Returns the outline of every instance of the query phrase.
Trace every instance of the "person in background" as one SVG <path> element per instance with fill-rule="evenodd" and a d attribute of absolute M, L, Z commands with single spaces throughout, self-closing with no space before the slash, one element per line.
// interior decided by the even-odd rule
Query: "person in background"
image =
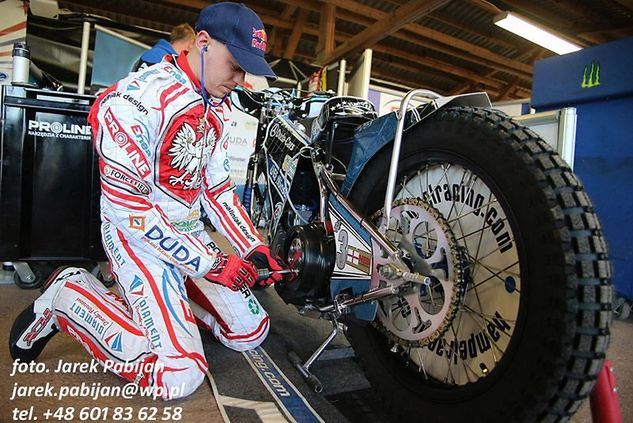
<path fill-rule="evenodd" d="M 238 3 L 218 3 L 201 10 L 196 26 L 196 38 L 191 50 L 170 56 L 142 71 L 132 73 L 100 94 L 88 116 L 99 157 L 101 192 L 101 236 L 120 294 L 109 291 L 89 272 L 73 267 L 58 270 L 45 284 L 43 294 L 16 318 L 9 337 L 11 357 L 27 362 L 35 360 L 48 342 L 57 332 L 66 333 L 83 345 L 93 358 L 123 378 L 143 387 L 157 388 L 163 399 L 182 398 L 196 391 L 209 368 L 198 328 L 209 330 L 219 342 L 238 352 L 258 347 L 269 332 L 269 316 L 252 293 L 251 287 L 281 282 L 286 265 L 264 243 L 234 191 L 227 154 L 228 134 L 231 125 L 229 93 L 244 82 L 245 72 L 273 79 L 277 78 L 264 57 L 268 42 L 262 21 L 250 8 Z M 226 237 L 235 251 L 230 254 L 220 251 L 210 238 L 199 219 L 203 207 L 218 230 Z M 260 280 L 255 266 L 271 270 Z"/>
<path fill-rule="evenodd" d="M 145 68 L 161 61 L 167 55 L 178 55 L 183 51 L 191 49 L 196 35 L 192 27 L 187 22 L 173 27 L 169 40 L 161 39 L 150 49 L 143 54 L 133 67 L 133 71 Z"/>

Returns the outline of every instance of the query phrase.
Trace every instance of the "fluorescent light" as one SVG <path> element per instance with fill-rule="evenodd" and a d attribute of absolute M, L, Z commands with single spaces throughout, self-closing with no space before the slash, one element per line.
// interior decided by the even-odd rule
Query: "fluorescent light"
<path fill-rule="evenodd" d="M 518 16 L 510 12 L 504 12 L 494 17 L 495 24 L 528 40 L 558 54 L 564 54 L 580 50 L 582 47 L 569 42 L 558 36 L 553 34 Z"/>

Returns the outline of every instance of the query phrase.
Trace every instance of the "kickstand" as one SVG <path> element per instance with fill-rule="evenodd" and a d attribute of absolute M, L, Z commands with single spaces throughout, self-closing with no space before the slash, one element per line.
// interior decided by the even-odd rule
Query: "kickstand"
<path fill-rule="evenodd" d="M 326 348 L 337 335 L 339 328 L 339 322 L 334 318 L 331 322 L 333 326 L 332 330 L 324 341 L 308 359 L 305 364 L 293 350 L 288 353 L 288 357 L 291 362 L 304 378 L 310 387 L 317 393 L 322 392 L 323 387 L 319 379 L 315 375 L 310 372 L 310 368 L 319 358 L 324 356 L 323 354 Z M 332 358 L 343 358 L 348 357 L 352 354 L 332 354 L 338 356 Z"/>

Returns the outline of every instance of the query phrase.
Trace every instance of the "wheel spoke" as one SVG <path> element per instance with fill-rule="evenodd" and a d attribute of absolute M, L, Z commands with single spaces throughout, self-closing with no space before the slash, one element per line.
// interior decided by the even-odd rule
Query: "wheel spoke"
<path fill-rule="evenodd" d="M 466 364 L 465 360 L 461 360 L 462 365 L 464 368 L 468 382 L 469 384 L 471 381 L 467 371 L 469 371 L 475 376 L 475 380 L 478 379 L 479 375 L 470 367 L 470 364 Z M 455 339 L 457 340 L 458 338 L 457 334 L 452 324 L 451 327 L 451 332 L 452 332 Z"/>
<path fill-rule="evenodd" d="M 479 255 L 480 250 L 483 237 L 483 230 L 481 230 L 480 235 L 477 246 L 475 256 L 478 257 Z M 475 296 L 480 309 L 481 310 L 483 310 L 480 297 L 476 287 L 472 290 L 475 294 Z M 472 273 L 472 277 L 474 278 L 477 272 L 478 268 L 479 267 L 473 266 Z M 485 221 L 482 221 L 482 225 L 485 226 Z M 492 195 L 492 193 L 490 193 L 489 202 Z"/>
<path fill-rule="evenodd" d="M 465 308 L 468 313 L 475 314 L 483 318 L 484 319 L 493 319 L 497 317 L 498 316 L 493 316 L 491 315 L 478 312 L 467 306 L 465 306 Z M 505 319 L 502 319 L 507 322 L 514 323 L 515 325 L 516 321 L 517 320 L 503 318 Z M 487 320 L 487 322 L 492 322 L 492 320 Z"/>
<path fill-rule="evenodd" d="M 511 265 L 507 266 L 504 270 L 484 263 L 482 259 L 491 255 L 489 255 L 480 259 L 476 259 L 476 258 L 468 254 L 468 259 L 473 262 L 475 262 L 482 266 L 491 273 L 498 272 L 504 272 L 509 275 L 517 277 L 521 277 L 519 273 L 507 270 L 514 265 L 519 264 L 519 261 L 517 260 Z"/>
<path fill-rule="evenodd" d="M 462 234 L 464 233 L 464 229 L 462 225 L 462 219 L 457 219 L 456 221 L 459 228 L 459 232 Z M 466 174 L 465 170 L 462 174 L 462 179 L 461 177 L 460 185 L 463 185 L 466 175 Z M 460 212 L 455 211 L 459 214 L 461 214 L 466 206 L 466 204 L 463 204 Z M 452 196 L 453 202 L 451 209 L 451 211 L 454 206 L 456 210 L 455 203 L 454 195 Z M 446 218 L 449 222 L 451 221 L 450 216 L 451 213 L 450 210 Z M 454 226 L 449 223 L 449 224 L 453 230 Z M 455 219 L 452 220 L 455 221 Z"/>
<path fill-rule="evenodd" d="M 452 186 L 450 181 L 448 178 L 448 170 L 450 169 L 450 165 L 444 166 L 444 164 L 442 165 L 443 173 L 442 177 L 446 182 L 448 188 L 449 186 L 449 193 Z M 451 195 L 451 206 L 448 212 L 445 217 L 449 221 L 451 216 L 452 212 L 452 211 L 456 209 L 455 200 L 453 195 Z"/>
<path fill-rule="evenodd" d="M 498 275 L 503 272 L 504 272 L 509 268 L 514 266 L 519 263 L 516 261 L 500 271 L 492 274 L 492 275 L 485 279 L 468 288 L 468 290 L 473 289 L 474 289 L 495 278 L 499 279 L 501 282 L 505 283 L 505 280 Z M 515 290 L 519 293 L 520 293 L 520 291 L 517 287 Z"/>
<path fill-rule="evenodd" d="M 422 371 L 425 379 L 426 380 L 428 381 L 429 379 L 428 375 L 424 366 L 424 361 L 422 357 L 421 352 L 422 348 L 416 348 L 416 351 L 418 355 L 419 365 L 418 372 Z"/>
<path fill-rule="evenodd" d="M 496 348 L 498 352 L 502 355 L 504 354 L 505 350 L 499 347 L 494 340 L 489 338 L 487 333 L 485 327 L 481 325 L 479 321 L 478 322 L 472 314 L 478 315 L 477 313 L 473 311 L 474 312 L 467 314 L 480 329 L 484 336 L 491 344 L 495 348 L 491 348 L 491 352 L 493 356 L 493 361 L 496 365 L 499 361 L 496 354 L 494 349 Z M 485 321 L 485 318 L 481 318 Z"/>
<path fill-rule="evenodd" d="M 449 353 L 445 354 L 445 357 L 447 361 L 447 373 L 445 379 L 446 382 L 448 382 L 448 377 L 450 376 L 453 384 L 456 384 L 456 381 L 451 369 L 452 368 L 451 363 L 451 358 L 456 352 L 450 347 L 445 338 L 441 338 L 441 341 L 443 341 L 444 348 L 448 351 L 449 349 L 451 352 L 451 357 L 449 357 Z"/>
<path fill-rule="evenodd" d="M 457 238 L 458 241 L 465 240 L 465 239 L 476 235 L 482 233 L 487 229 L 492 227 L 489 224 L 487 227 L 484 221 L 484 226 L 467 234 Z M 499 221 L 508 222 L 507 218 L 503 218 Z M 511 239 L 512 241 L 515 239 Z"/>
<path fill-rule="evenodd" d="M 462 219 L 465 217 L 475 213 L 475 210 L 473 210 L 467 213 L 461 214 L 452 218 L 453 219 L 448 219 L 446 222 L 450 224 Z M 497 201 L 496 199 L 486 203 L 482 203 L 482 205 L 477 209 L 480 209 L 484 207 L 487 207 L 493 204 L 498 204 L 498 199 Z"/>

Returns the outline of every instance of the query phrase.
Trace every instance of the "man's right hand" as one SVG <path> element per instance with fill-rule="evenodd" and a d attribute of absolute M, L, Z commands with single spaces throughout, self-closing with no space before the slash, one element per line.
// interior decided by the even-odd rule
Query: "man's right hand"
<path fill-rule="evenodd" d="M 217 253 L 216 259 L 211 270 L 203 277 L 209 281 L 223 285 L 234 291 L 239 291 L 241 287 L 245 284 L 249 286 L 253 286 L 257 280 L 258 274 L 257 270 L 254 265 L 249 262 L 242 259 L 236 255 L 227 255 L 223 253 Z"/>

